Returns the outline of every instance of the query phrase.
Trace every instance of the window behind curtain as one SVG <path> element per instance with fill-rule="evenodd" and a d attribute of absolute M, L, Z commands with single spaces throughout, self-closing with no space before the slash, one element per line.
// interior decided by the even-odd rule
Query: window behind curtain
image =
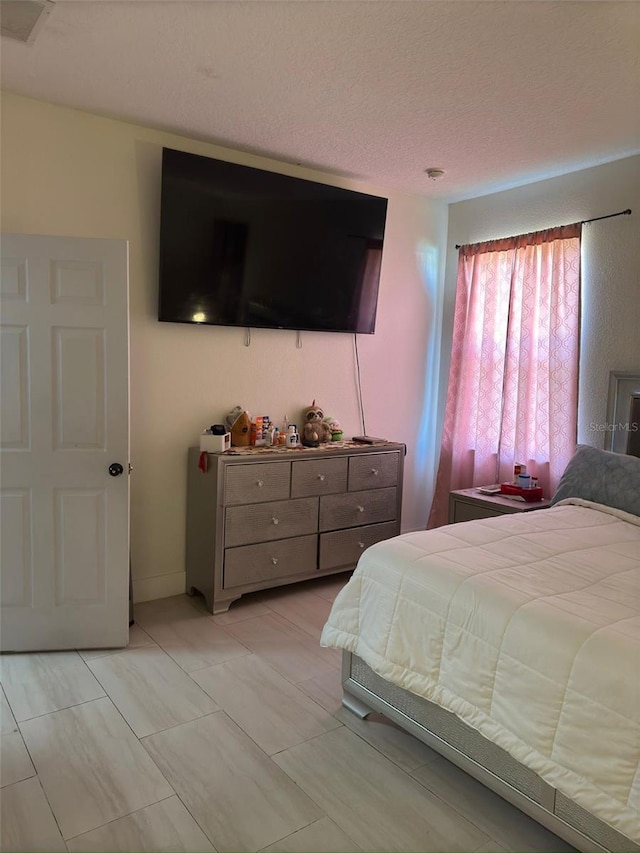
<path fill-rule="evenodd" d="M 441 452 L 435 494 L 428 525 L 434 527 L 447 522 L 448 491 L 512 480 L 514 462 L 526 463 L 528 472 L 538 477 L 546 495 L 551 495 L 576 445 L 580 309 L 580 247 L 581 223 L 522 236 L 460 247 L 451 362 Z"/>

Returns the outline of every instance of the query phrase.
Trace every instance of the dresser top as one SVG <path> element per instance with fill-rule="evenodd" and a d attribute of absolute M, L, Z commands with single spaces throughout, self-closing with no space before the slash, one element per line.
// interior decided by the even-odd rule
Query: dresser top
<path fill-rule="evenodd" d="M 302 445 L 291 447 L 281 445 L 268 447 L 264 446 L 233 447 L 220 453 L 210 453 L 209 455 L 224 458 L 262 459 L 268 457 L 278 459 L 284 457 L 290 458 L 313 457 L 327 453 L 335 453 L 339 455 L 350 453 L 361 453 L 397 450 L 405 450 L 405 444 L 383 440 L 376 441 L 372 444 L 365 444 L 347 440 L 321 444 L 315 448 Z M 199 448 L 191 448 L 199 453 Z"/>

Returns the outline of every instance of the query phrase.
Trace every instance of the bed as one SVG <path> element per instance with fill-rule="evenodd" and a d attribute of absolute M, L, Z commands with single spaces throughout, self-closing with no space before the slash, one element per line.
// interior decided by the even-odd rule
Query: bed
<path fill-rule="evenodd" d="M 343 649 L 343 704 L 361 717 L 380 711 L 580 850 L 640 851 L 640 460 L 579 447 L 549 509 L 479 520 L 403 535 L 372 546 L 363 555 L 351 579 L 336 599 L 322 634 L 322 645 Z"/>

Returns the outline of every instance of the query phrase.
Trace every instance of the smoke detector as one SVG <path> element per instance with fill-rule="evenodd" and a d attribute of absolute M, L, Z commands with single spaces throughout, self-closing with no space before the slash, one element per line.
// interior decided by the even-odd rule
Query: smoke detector
<path fill-rule="evenodd" d="M 438 168 L 427 168 L 425 171 L 427 175 L 431 180 L 436 181 L 440 179 L 445 175 L 445 170 Z"/>
<path fill-rule="evenodd" d="M 54 6 L 54 0 L 0 0 L 0 29 L 2 37 L 8 37 L 26 44 L 32 44 L 41 28 L 50 14 Z"/>

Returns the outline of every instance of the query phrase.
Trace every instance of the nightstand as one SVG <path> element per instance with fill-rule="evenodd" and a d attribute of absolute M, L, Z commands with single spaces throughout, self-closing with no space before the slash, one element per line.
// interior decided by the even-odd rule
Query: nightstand
<path fill-rule="evenodd" d="M 550 498 L 534 502 L 524 502 L 516 501 L 501 495 L 484 495 L 478 492 L 477 487 L 449 492 L 449 512 L 448 523 L 455 523 L 498 516 L 505 514 L 527 512 L 548 507 L 550 503 Z"/>

